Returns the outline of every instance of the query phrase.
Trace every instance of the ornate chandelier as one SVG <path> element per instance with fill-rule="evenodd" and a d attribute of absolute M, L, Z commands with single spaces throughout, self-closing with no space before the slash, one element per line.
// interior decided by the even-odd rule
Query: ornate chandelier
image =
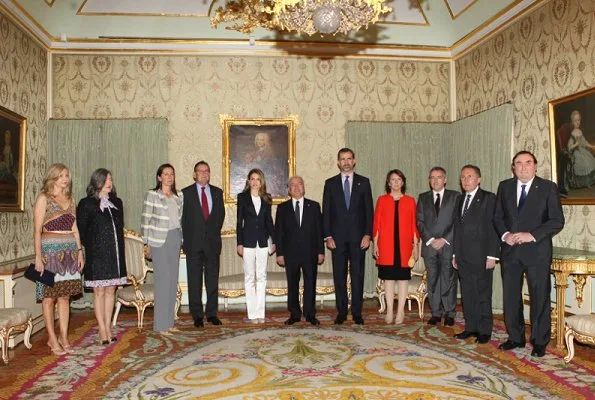
<path fill-rule="evenodd" d="M 335 34 L 339 32 L 345 34 L 377 22 L 380 14 L 391 12 L 391 8 L 384 5 L 384 0 L 230 0 L 225 7 L 219 7 L 211 18 L 211 26 L 216 27 L 222 22 L 235 22 L 235 24 L 225 28 L 250 34 L 255 28 L 260 27 L 271 30 L 284 30 L 311 35 L 316 33 L 325 34 Z"/>

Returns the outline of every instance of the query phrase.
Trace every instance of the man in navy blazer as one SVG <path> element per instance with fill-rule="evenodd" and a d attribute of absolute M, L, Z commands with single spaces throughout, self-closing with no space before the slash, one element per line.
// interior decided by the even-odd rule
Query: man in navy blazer
<path fill-rule="evenodd" d="M 288 309 L 291 316 L 285 321 L 285 325 L 292 325 L 301 320 L 302 312 L 299 301 L 300 268 L 303 274 L 304 284 L 303 300 L 304 306 L 303 314 L 306 320 L 313 325 L 321 325 L 316 317 L 315 300 L 316 293 L 317 265 L 324 263 L 324 243 L 322 231 L 322 217 L 319 203 L 304 197 L 305 191 L 303 179 L 297 175 L 289 178 L 288 189 L 291 199 L 279 205 L 277 209 L 275 224 L 275 239 L 277 255 L 277 263 L 285 268 L 288 284 Z"/>
<path fill-rule="evenodd" d="M 465 339 L 474 336 L 477 343 L 484 344 L 489 342 L 493 328 L 492 297 L 493 271 L 499 257 L 500 243 L 493 224 L 493 218 L 496 200 L 495 194 L 484 190 L 480 188 L 481 174 L 479 167 L 472 165 L 466 165 L 461 170 L 460 179 L 463 195 L 458 199 L 454 221 L 454 239 L 452 264 L 454 268 L 458 269 L 460 279 L 465 327 L 464 331 L 454 335 L 459 339 Z"/>
<path fill-rule="evenodd" d="M 204 325 L 203 317 L 206 312 L 207 321 L 215 325 L 222 324 L 217 316 L 218 306 L 218 286 L 220 263 L 220 256 L 222 245 L 221 230 L 225 216 L 225 210 L 223 200 L 223 193 L 220 188 L 210 185 L 210 168 L 207 162 L 200 161 L 195 165 L 193 176 L 195 183 L 181 190 L 185 197 L 182 216 L 183 248 L 186 255 L 188 284 L 189 308 L 196 327 L 201 329 Z M 206 309 L 203 311 L 202 295 L 203 285 L 203 273 L 207 297 Z"/>
<path fill-rule="evenodd" d="M 520 151 L 513 158 L 512 166 L 515 177 L 501 182 L 498 189 L 494 220 L 494 225 L 502 243 L 501 257 L 504 303 L 504 317 L 509 337 L 499 348 L 505 350 L 525 347 L 525 328 L 522 296 L 523 274 L 526 273 L 530 296 L 531 340 L 533 347 L 532 356 L 542 357 L 550 340 L 551 332 L 551 316 L 550 293 L 551 289 L 550 270 L 552 255 L 552 237 L 562 229 L 565 222 L 557 186 L 554 182 L 536 176 L 537 161 L 534 155 L 527 151 Z"/>
<path fill-rule="evenodd" d="M 342 173 L 326 180 L 324 188 L 323 201 L 323 231 L 327 246 L 332 252 L 333 276 L 335 286 L 336 306 L 338 313 L 334 323 L 341 324 L 346 321 L 348 309 L 347 283 L 348 263 L 351 280 L 351 310 L 354 323 L 360 325 L 364 324 L 362 313 L 365 264 L 365 251 L 369 248 L 372 233 L 373 219 L 373 201 L 369 179 L 353 172 L 356 163 L 354 152 L 348 148 L 342 148 L 338 153 L 338 166 Z"/>

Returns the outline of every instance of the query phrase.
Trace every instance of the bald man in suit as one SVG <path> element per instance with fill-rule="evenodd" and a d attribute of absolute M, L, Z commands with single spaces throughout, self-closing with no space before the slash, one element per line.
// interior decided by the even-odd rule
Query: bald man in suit
<path fill-rule="evenodd" d="M 303 314 L 306 321 L 315 326 L 321 324 L 316 317 L 315 301 L 316 291 L 317 266 L 324 261 L 324 243 L 322 231 L 322 217 L 319 203 L 304 197 L 305 191 L 303 179 L 297 175 L 289 179 L 288 187 L 291 198 L 278 206 L 275 221 L 275 239 L 278 264 L 285 267 L 288 284 L 288 309 L 291 316 L 285 321 L 285 325 L 292 325 L 301 320 L 302 312 L 299 301 L 299 293 L 300 271 L 303 275 L 304 288 L 303 295 Z"/>

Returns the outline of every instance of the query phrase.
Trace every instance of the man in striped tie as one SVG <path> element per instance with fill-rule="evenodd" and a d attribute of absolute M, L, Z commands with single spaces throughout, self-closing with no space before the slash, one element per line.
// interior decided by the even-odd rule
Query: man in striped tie
<path fill-rule="evenodd" d="M 551 333 L 550 278 L 550 267 L 552 259 L 552 237 L 563 228 L 565 221 L 561 205 L 558 188 L 554 182 L 536 176 L 537 164 L 536 157 L 529 151 L 520 151 L 513 158 L 512 166 L 515 177 L 501 182 L 498 189 L 494 220 L 494 225 L 502 243 L 501 257 L 504 305 L 504 318 L 509 336 L 507 341 L 500 345 L 500 349 L 507 350 L 525 347 L 525 328 L 522 297 L 523 275 L 527 273 L 527 282 L 530 289 L 530 305 L 532 356 L 542 357 L 550 340 Z"/>

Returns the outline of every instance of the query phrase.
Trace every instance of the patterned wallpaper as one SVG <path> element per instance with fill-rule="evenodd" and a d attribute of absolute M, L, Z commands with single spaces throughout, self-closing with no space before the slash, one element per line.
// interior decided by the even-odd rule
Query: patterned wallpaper
<path fill-rule="evenodd" d="M 526 149 L 535 153 L 538 160 L 538 174 L 549 179 L 551 175 L 548 110 L 548 101 L 568 95 L 595 86 L 595 1 L 569 0 L 552 0 L 456 61 L 456 100 L 458 119 L 510 101 L 515 109 L 514 151 Z M 567 220 L 565 228 L 555 239 L 555 244 L 595 251 L 595 206 L 565 206 L 564 210 Z"/>
<path fill-rule="evenodd" d="M 0 212 L 0 262 L 31 255 L 34 253 L 33 238 L 33 205 L 46 169 L 47 137 L 47 112 L 46 108 L 47 90 L 47 55 L 45 50 L 13 24 L 7 17 L 0 13 L 0 105 L 25 117 L 28 125 L 26 153 L 26 163 L 24 213 L 12 213 Z"/>
<path fill-rule="evenodd" d="M 192 183 L 192 169 L 195 162 L 203 158 L 211 164 L 211 182 L 217 185 L 222 185 L 222 134 L 218 114 L 228 114 L 240 118 L 279 118 L 295 113 L 300 119 L 296 135 L 296 171 L 305 178 L 307 196 L 321 201 L 324 179 L 337 173 L 335 152 L 344 145 L 344 127 L 347 120 L 382 121 L 449 121 L 449 69 L 447 63 L 433 62 L 336 59 L 330 60 L 296 57 L 286 57 L 164 56 L 58 55 L 53 58 L 54 84 L 54 118 L 135 118 L 168 117 L 170 131 L 169 156 L 177 171 L 177 180 L 180 187 Z M 229 208 L 225 229 L 235 228 L 235 208 Z M 155 167 L 164 160 L 155 160 Z"/>

